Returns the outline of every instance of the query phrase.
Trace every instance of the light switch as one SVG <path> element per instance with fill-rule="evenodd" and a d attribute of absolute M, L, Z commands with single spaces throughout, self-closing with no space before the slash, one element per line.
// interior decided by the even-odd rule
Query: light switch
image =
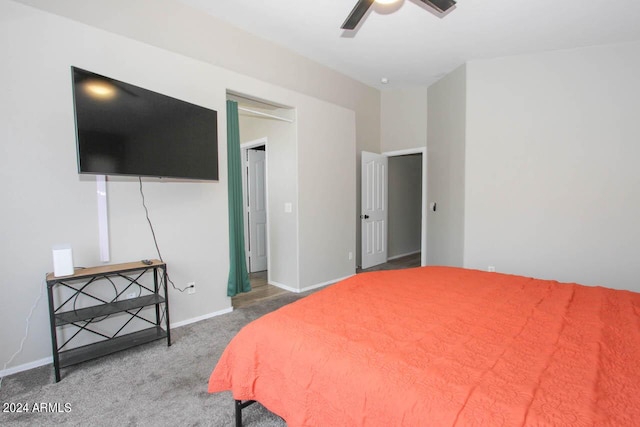
<path fill-rule="evenodd" d="M 292 213 L 292 203 L 288 202 L 287 201 L 284 205 L 284 212 L 287 213 Z"/>

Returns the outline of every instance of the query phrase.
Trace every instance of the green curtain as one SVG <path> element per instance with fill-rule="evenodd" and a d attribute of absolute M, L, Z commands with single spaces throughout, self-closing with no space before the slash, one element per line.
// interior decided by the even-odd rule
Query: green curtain
<path fill-rule="evenodd" d="M 239 130 L 238 110 L 236 102 L 227 100 L 227 146 L 228 180 L 229 238 L 230 260 L 230 266 L 227 295 L 231 297 L 242 292 L 247 292 L 251 290 L 246 264 L 245 255 L 243 214 L 243 202 L 241 156 Z"/>

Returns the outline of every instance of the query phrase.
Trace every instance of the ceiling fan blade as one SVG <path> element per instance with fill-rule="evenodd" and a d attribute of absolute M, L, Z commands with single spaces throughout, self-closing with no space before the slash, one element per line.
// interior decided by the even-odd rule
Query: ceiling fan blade
<path fill-rule="evenodd" d="M 375 0 L 359 0 L 344 23 L 342 24 L 341 29 L 350 30 L 354 30 L 364 15 L 368 10 Z"/>
<path fill-rule="evenodd" d="M 440 12 L 444 12 L 455 5 L 457 1 L 453 0 L 419 0 L 426 4 L 434 8 Z"/>

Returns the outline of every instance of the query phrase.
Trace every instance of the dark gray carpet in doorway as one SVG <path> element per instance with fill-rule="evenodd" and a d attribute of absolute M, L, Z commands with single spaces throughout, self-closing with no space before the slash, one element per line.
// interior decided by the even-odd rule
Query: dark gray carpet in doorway
<path fill-rule="evenodd" d="M 208 377 L 228 342 L 247 323 L 267 313 L 307 295 L 307 293 L 284 295 L 236 310 L 230 313 L 172 330 L 172 347 L 166 347 L 166 341 L 158 341 L 68 368 L 62 370 L 62 382 L 54 383 L 52 366 L 48 365 L 4 378 L 0 392 L 0 404 L 10 412 L 0 412 L 0 426 L 62 425 L 72 426 L 234 426 L 233 400 L 230 391 L 211 395 L 207 393 Z M 243 410 L 244 425 L 248 427 L 280 427 L 286 425 L 283 420 L 257 403 Z M 10 410 L 11 403 L 19 405 L 46 405 L 46 412 L 15 413 Z"/>

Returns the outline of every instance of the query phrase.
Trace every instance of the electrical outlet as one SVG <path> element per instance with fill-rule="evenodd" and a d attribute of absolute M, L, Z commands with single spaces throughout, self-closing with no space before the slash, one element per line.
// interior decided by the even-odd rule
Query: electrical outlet
<path fill-rule="evenodd" d="M 496 270 L 495 271 L 495 266 L 488 266 L 487 271 L 490 272 L 495 272 Z"/>
<path fill-rule="evenodd" d="M 128 293 L 126 296 L 127 299 L 131 299 L 136 297 L 136 293 L 134 292 L 130 292 L 132 293 Z"/>
<path fill-rule="evenodd" d="M 194 294 L 196 293 L 195 282 L 191 282 L 187 283 L 188 288 L 187 290 L 188 294 Z"/>

